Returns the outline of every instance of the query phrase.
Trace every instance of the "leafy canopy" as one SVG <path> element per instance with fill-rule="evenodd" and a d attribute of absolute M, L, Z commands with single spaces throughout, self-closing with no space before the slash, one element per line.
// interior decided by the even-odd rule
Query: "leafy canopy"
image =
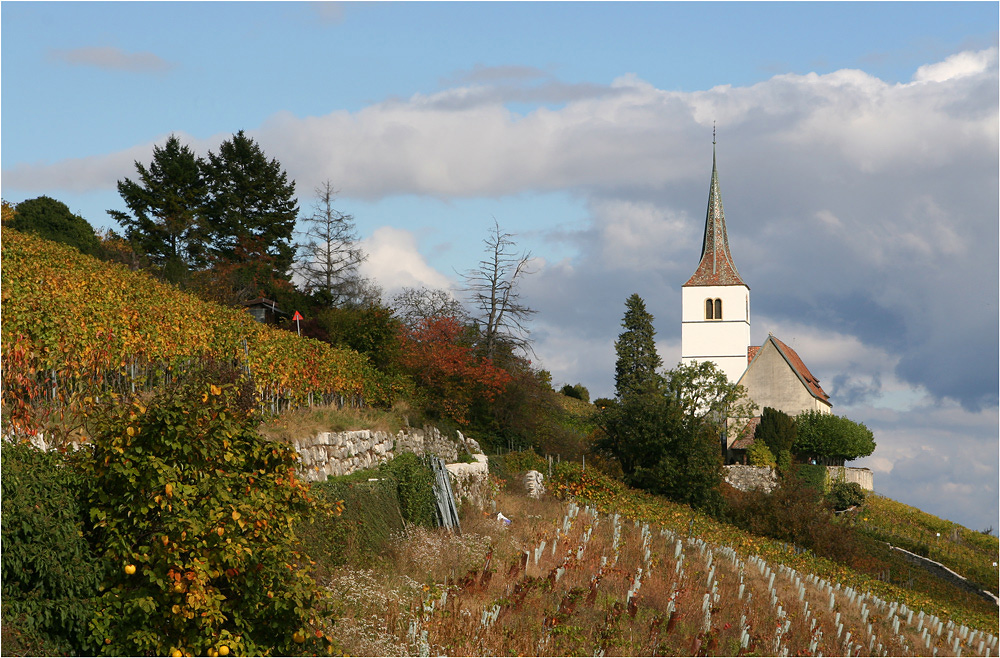
<path fill-rule="evenodd" d="M 798 415 L 795 420 L 797 435 L 792 450 L 798 455 L 810 455 L 849 460 L 871 455 L 876 446 L 873 434 L 863 423 L 858 423 L 845 417 L 817 411 L 810 411 Z"/>
<path fill-rule="evenodd" d="M 65 203 L 45 195 L 16 204 L 12 218 L 8 219 L 5 225 L 20 231 L 37 235 L 45 239 L 69 245 L 86 254 L 93 255 L 97 253 L 99 246 L 99 241 L 91 225 L 82 217 L 71 212 Z"/>

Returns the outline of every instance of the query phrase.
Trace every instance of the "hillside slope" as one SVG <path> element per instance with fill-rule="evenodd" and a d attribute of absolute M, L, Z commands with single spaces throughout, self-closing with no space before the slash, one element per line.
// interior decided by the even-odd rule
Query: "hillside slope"
<path fill-rule="evenodd" d="M 77 250 L 9 229 L 2 230 L 2 343 L 5 395 L 46 396 L 68 404 L 74 396 L 111 390 L 128 391 L 162 382 L 171 372 L 195 360 L 214 359 L 235 362 L 249 369 L 262 396 L 274 409 L 315 400 L 384 403 L 392 399 L 394 383 L 385 379 L 358 354 L 257 323 L 244 311 L 206 302 L 160 282 L 149 275 L 82 255 Z"/>
<path fill-rule="evenodd" d="M 944 608 L 941 604 L 784 545 L 747 534 L 660 499 L 606 489 L 593 481 L 556 477 L 555 492 L 573 498 L 569 503 L 548 495 L 537 501 L 512 492 L 498 494 L 496 508 L 512 521 L 508 526 L 487 514 L 466 510 L 461 536 L 415 528 L 394 538 L 372 569 L 346 564 L 325 573 L 324 583 L 337 602 L 327 628 L 345 653 L 369 655 L 834 655 L 869 656 L 902 655 L 997 655 L 996 614 Z M 582 499 L 602 500 L 599 504 L 584 505 Z"/>

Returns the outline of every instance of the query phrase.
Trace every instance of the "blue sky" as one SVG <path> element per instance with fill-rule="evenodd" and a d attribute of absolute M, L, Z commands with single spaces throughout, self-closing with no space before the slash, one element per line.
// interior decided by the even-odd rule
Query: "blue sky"
<path fill-rule="evenodd" d="M 876 490 L 972 527 L 998 526 L 998 150 L 997 3 L 112 3 L 4 2 L 0 7 L 2 109 L 0 135 L 3 198 L 14 203 L 43 194 L 62 200 L 97 227 L 114 227 L 104 211 L 124 208 L 114 188 L 172 132 L 203 155 L 243 128 L 296 179 L 302 209 L 310 208 L 312 190 L 327 178 L 340 190 L 339 209 L 354 214 L 369 258 L 364 270 L 391 294 L 407 284 L 459 289 L 460 273 L 475 265 L 494 216 L 536 259 L 521 293 L 538 312 L 532 325 L 537 361 L 560 383 L 584 383 L 594 396 L 612 393 L 615 340 L 627 296 L 638 291 L 655 317 L 663 361 L 676 364 L 680 353 L 680 287 L 696 266 L 710 173 L 712 126 L 718 124 L 719 171 L 734 259 L 752 290 L 754 343 L 773 333 L 798 351 L 833 399 L 834 410 L 872 427 L 880 448 L 861 464 L 875 471 Z"/>

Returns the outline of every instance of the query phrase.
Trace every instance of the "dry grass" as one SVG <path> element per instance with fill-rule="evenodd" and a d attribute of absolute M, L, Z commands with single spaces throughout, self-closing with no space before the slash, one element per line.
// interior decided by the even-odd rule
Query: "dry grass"
<path fill-rule="evenodd" d="M 260 427 L 261 434 L 272 439 L 287 441 L 309 437 L 319 432 L 332 432 L 364 429 L 394 433 L 406 426 L 406 408 L 397 406 L 390 410 L 383 410 L 371 408 L 340 407 L 324 405 L 300 408 L 270 419 Z"/>
<path fill-rule="evenodd" d="M 512 522 L 508 527 L 497 522 L 493 514 L 469 513 L 464 517 L 462 537 L 439 531 L 415 530 L 397 538 L 377 573 L 343 569 L 328 584 L 340 603 L 331 631 L 346 653 L 378 655 L 854 655 L 955 655 L 957 647 L 965 655 L 997 654 L 995 640 L 943 623 L 940 636 L 935 625 L 929 646 L 922 631 L 930 622 L 915 612 L 761 560 L 701 541 L 573 507 L 551 499 L 536 501 L 520 496 L 500 494 L 496 505 Z"/>

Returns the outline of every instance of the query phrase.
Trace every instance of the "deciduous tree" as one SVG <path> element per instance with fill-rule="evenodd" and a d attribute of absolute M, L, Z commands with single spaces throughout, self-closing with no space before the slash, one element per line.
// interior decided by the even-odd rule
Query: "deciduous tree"
<path fill-rule="evenodd" d="M 415 328 L 404 327 L 401 333 L 402 348 L 401 362 L 420 389 L 425 409 L 431 416 L 446 417 L 460 424 L 466 424 L 471 406 L 478 400 L 491 401 L 502 392 L 511 379 L 507 372 L 495 366 L 490 359 L 477 357 L 465 335 L 466 329 L 455 318 L 441 317 L 424 320 Z"/>
<path fill-rule="evenodd" d="M 530 351 L 529 332 L 526 323 L 535 312 L 521 301 L 518 289 L 522 277 L 529 273 L 530 251 L 516 255 L 516 245 L 512 234 L 503 232 L 494 217 L 494 225 L 484 242 L 486 255 L 477 268 L 468 272 L 465 277 L 466 289 L 471 295 L 476 314 L 473 319 L 479 327 L 484 354 L 490 358 L 496 357 L 501 345 L 505 345 L 510 349 Z"/>
<path fill-rule="evenodd" d="M 810 411 L 798 415 L 795 420 L 797 433 L 796 439 L 792 449 L 797 455 L 823 457 L 835 459 L 852 460 L 872 454 L 876 446 L 873 434 L 863 423 L 858 423 L 845 417 L 817 411 Z"/>
<path fill-rule="evenodd" d="M 393 303 L 397 316 L 407 326 L 414 327 L 424 320 L 437 317 L 452 317 L 464 322 L 468 319 L 463 306 L 449 291 L 442 289 L 430 289 L 426 287 L 415 288 L 405 287 L 393 299 Z"/>
<path fill-rule="evenodd" d="M 15 205 L 13 216 L 7 220 L 6 226 L 27 233 L 31 233 L 52 241 L 67 244 L 76 248 L 83 253 L 93 255 L 98 251 L 99 242 L 91 225 L 82 217 L 71 212 L 64 202 L 45 196 L 41 196 Z"/>

